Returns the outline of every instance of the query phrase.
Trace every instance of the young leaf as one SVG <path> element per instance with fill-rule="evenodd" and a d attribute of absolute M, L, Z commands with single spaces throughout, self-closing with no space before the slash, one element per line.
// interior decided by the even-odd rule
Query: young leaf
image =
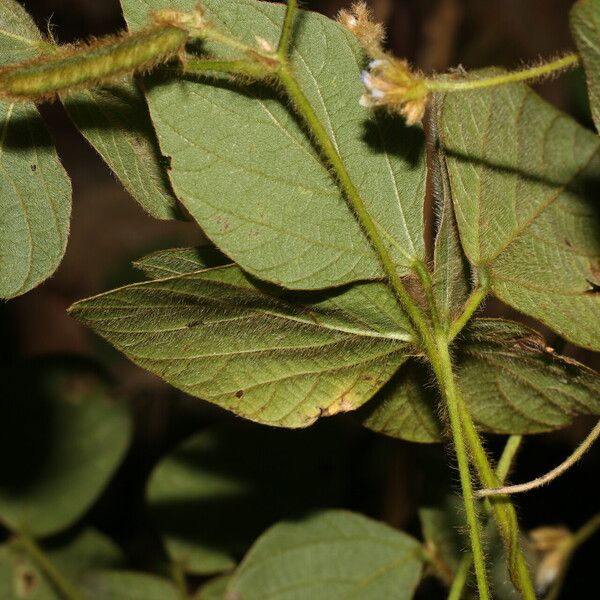
<path fill-rule="evenodd" d="M 167 159 L 161 156 L 144 97 L 138 89 L 135 83 L 122 83 L 103 89 L 80 92 L 69 97 L 64 103 L 70 117 L 88 141 L 96 150 L 135 200 L 152 216 L 159 219 L 171 219 L 180 218 L 181 214 L 167 174 Z"/>
<path fill-rule="evenodd" d="M 584 65 L 588 86 L 588 90 L 592 115 L 598 131 L 600 132 L 600 0 L 579 0 L 573 7 L 570 14 L 571 30 Z"/>
<path fill-rule="evenodd" d="M 234 422 L 206 430 L 183 443 L 158 464 L 150 479 L 147 492 L 149 508 L 171 559 L 188 572 L 196 574 L 212 574 L 231 569 L 261 533 L 279 519 L 342 502 L 344 453 L 345 444 L 340 443 L 341 430 L 330 421 L 305 430 L 289 431 L 259 427 L 240 422 Z"/>
<path fill-rule="evenodd" d="M 210 246 L 204 246 L 195 248 L 178 248 L 156 251 L 133 262 L 134 266 L 145 274 L 148 278 L 159 279 L 188 274 L 206 269 L 225 265 L 231 262 L 228 258 L 215 248 Z"/>
<path fill-rule="evenodd" d="M 249 419 L 262 423 L 288 427 L 306 427 L 320 417 L 353 410 L 366 402 L 391 376 L 407 357 L 411 336 L 408 320 L 385 285 L 377 283 L 362 284 L 327 295 L 307 296 L 304 305 L 273 296 L 278 290 L 269 289 L 269 295 L 237 267 L 223 267 L 186 275 L 129 286 L 77 303 L 72 307 L 73 315 L 104 337 L 136 363 L 190 394 L 210 401 Z"/>
<path fill-rule="evenodd" d="M 92 570 L 111 569 L 116 568 L 124 563 L 124 558 L 113 542 L 95 530 L 88 529 L 63 542 L 44 545 L 44 552 L 55 567 L 75 585 L 79 584 L 84 576 Z M 20 600 L 24 598 L 32 600 L 63 600 L 62 595 L 58 593 L 39 566 L 15 541 L 0 546 L 0 597 L 4 600 Z"/>
<path fill-rule="evenodd" d="M 327 287 L 382 275 L 380 264 L 331 176 L 296 117 L 274 91 L 258 86 L 240 86 L 232 82 L 188 81 L 162 80 L 148 89 L 147 97 L 163 153 L 172 157 L 171 179 L 176 193 L 213 242 L 244 269 L 261 278 L 292 288 L 307 289 Z M 364 59 L 356 39 L 338 24 L 316 13 L 302 12 L 298 19 L 292 56 L 295 73 L 305 93 L 326 126 L 370 212 L 387 237 L 397 242 L 389 247 L 401 273 L 407 273 L 414 258 L 423 256 L 422 209 L 425 180 L 422 134 L 406 130 L 399 120 L 372 114 L 357 103 L 363 91 L 359 78 Z M 254 46 L 258 36 L 275 44 L 283 21 L 285 6 L 252 0 L 207 0 L 207 17 L 224 31 Z M 125 16 L 132 29 L 143 27 L 149 10 L 174 6 L 170 0 L 122 0 Z M 176 8 L 192 11 L 197 0 L 178 0 Z M 206 43 L 203 49 L 227 57 L 227 50 Z"/>
<path fill-rule="evenodd" d="M 567 426 L 575 416 L 583 414 L 600 415 L 600 379 L 596 373 L 573 360 L 557 355 L 547 347 L 543 338 L 536 332 L 518 323 L 497 319 L 475 319 L 464 331 L 457 343 L 454 354 L 459 385 L 473 418 L 483 430 L 496 433 L 517 434 L 528 434 L 548 431 Z M 407 362 L 375 398 L 357 413 L 367 427 L 390 436 L 417 442 L 433 442 L 442 440 L 442 427 L 435 408 L 435 391 L 428 383 L 428 377 L 423 368 L 412 361 Z"/>
<path fill-rule="evenodd" d="M 587 348 L 600 350 L 600 296 L 594 286 L 600 285 L 600 239 L 597 234 L 600 223 L 600 213 L 594 192 L 600 177 L 599 139 L 567 116 L 546 103 L 524 84 L 515 84 L 492 89 L 446 95 L 443 113 L 442 140 L 445 148 L 453 198 L 462 244 L 468 259 L 479 271 L 480 278 L 489 280 L 492 291 L 507 304 L 542 321 L 570 341 Z"/>
<path fill-rule="evenodd" d="M 444 150 L 439 139 L 443 96 L 435 94 L 431 102 L 429 127 L 431 139 L 430 158 L 430 171 L 436 216 L 438 220 L 434 251 L 433 289 L 439 315 L 443 323 L 450 323 L 459 314 L 469 295 L 470 287 L 468 265 L 461 247 L 460 238 L 452 201 L 452 197 Z"/>
<path fill-rule="evenodd" d="M 228 587 L 226 597 L 238 597 L 250 600 L 276 596 L 288 600 L 304 600 L 309 597 L 318 600 L 338 600 L 351 597 L 378 600 L 384 598 L 407 600 L 411 599 L 419 581 L 423 564 L 422 552 L 419 543 L 410 536 L 357 514 L 343 511 L 325 511 L 296 522 L 282 522 L 267 530 L 255 544 L 235 573 Z"/>
<path fill-rule="evenodd" d="M 27 292 L 53 274 L 64 254 L 68 237 L 71 206 L 71 189 L 69 180 L 60 162 L 37 109 L 33 105 L 8 103 L 0 99 L 0 193 L 3 197 L 0 219 L 0 298 L 11 298 Z M 37 56 L 42 39 L 34 23 L 22 7 L 13 0 L 4 0 L 0 5 L 0 65 Z"/>
<path fill-rule="evenodd" d="M 31 535 L 42 537 L 61 531 L 76 521 L 95 501 L 120 463 L 128 445 L 131 427 L 130 417 L 126 407 L 110 398 L 106 384 L 88 369 L 31 362 L 21 369 L 6 370 L 3 375 L 5 390 L 4 414 L 0 428 L 0 459 L 3 476 L 0 491 L 0 521 L 10 529 L 27 531 Z"/>

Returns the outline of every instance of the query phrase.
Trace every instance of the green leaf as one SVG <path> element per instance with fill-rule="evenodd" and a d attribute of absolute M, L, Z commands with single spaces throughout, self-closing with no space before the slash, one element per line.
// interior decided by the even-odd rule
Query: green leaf
<path fill-rule="evenodd" d="M 515 434 L 529 434 L 548 431 L 569 425 L 576 416 L 584 414 L 600 415 L 600 379 L 595 372 L 571 359 L 557 355 L 547 347 L 541 334 L 518 323 L 499 319 L 474 319 L 463 332 L 454 349 L 454 358 L 459 384 L 472 417 L 483 430 L 496 433 Z M 441 442 L 443 429 L 436 409 L 434 388 L 430 384 L 430 377 L 421 365 L 411 360 L 405 364 L 386 386 L 367 404 L 357 414 L 365 426 L 375 431 L 397 438 L 419 442 Z"/>
<path fill-rule="evenodd" d="M 224 575 L 212 579 L 202 586 L 193 597 L 193 600 L 226 600 L 226 593 L 227 587 L 231 579 L 231 575 Z"/>
<path fill-rule="evenodd" d="M 131 426 L 129 413 L 125 405 L 112 399 L 105 383 L 89 368 L 49 361 L 45 363 L 27 363 L 21 368 L 6 369 L 4 373 L 3 419 L 0 425 L 0 469 L 3 474 L 0 490 L 0 520 L 10 529 L 27 531 L 31 535 L 42 537 L 61 531 L 81 517 L 99 496 L 121 461 L 128 446 Z"/>
<path fill-rule="evenodd" d="M 160 577 L 143 573 L 123 571 L 106 571 L 91 573 L 85 577 L 84 582 L 86 591 L 90 600 L 180 600 L 181 596 L 174 585 L 169 581 Z"/>
<path fill-rule="evenodd" d="M 0 298 L 11 298 L 27 292 L 53 274 L 64 254 L 68 237 L 71 206 L 71 188 L 69 180 L 58 158 L 40 115 L 33 104 L 13 104 L 0 100 L 0 193 L 2 200 L 0 219 Z M 12 0 L 3 0 L 0 4 L 0 66 L 36 56 L 43 41 L 33 21 L 22 7 Z"/>
<path fill-rule="evenodd" d="M 358 417 L 365 426 L 372 430 L 392 437 L 420 443 L 438 442 L 442 440 L 442 429 L 438 415 L 436 390 L 431 384 L 431 377 L 424 366 L 412 360 L 403 365 L 401 369 L 377 395 L 356 413 Z"/>
<path fill-rule="evenodd" d="M 504 320 L 486 319 L 475 319 L 464 333 L 464 341 L 457 349 L 458 377 L 460 386 L 473 418 L 488 431 L 511 434 L 524 434 L 542 432 L 566 426 L 578 415 L 587 414 L 600 415 L 600 379 L 595 372 L 571 359 L 559 356 L 548 349 L 543 338 L 536 332 L 520 324 Z"/>
<path fill-rule="evenodd" d="M 71 309 L 74 316 L 108 340 L 137 364 L 153 372 L 181 390 L 214 403 L 256 422 L 287 427 L 306 427 L 320 417 L 353 410 L 366 402 L 391 376 L 406 358 L 410 336 L 408 320 L 385 285 L 377 283 L 361 284 L 326 295 L 306 295 L 301 305 L 297 293 L 292 301 L 271 295 L 278 290 L 261 287 L 236 267 L 223 267 L 177 277 L 124 287 L 75 304 Z"/>
<path fill-rule="evenodd" d="M 444 103 L 442 137 L 446 152 L 454 205 L 463 247 L 470 262 L 477 268 L 481 279 L 487 278 L 495 295 L 514 308 L 540 320 L 573 343 L 600 351 L 600 297 L 595 286 L 600 285 L 600 215 L 597 199 L 597 187 L 600 176 L 599 139 L 572 119 L 546 103 L 525 85 L 515 84 L 493 89 L 447 95 Z"/>
<path fill-rule="evenodd" d="M 598 131 L 600 132 L 600 0 L 579 0 L 572 8 L 570 18 L 571 30 L 584 65 L 588 86 L 588 90 L 592 115 Z"/>
<path fill-rule="evenodd" d="M 257 86 L 238 86 L 229 81 L 211 82 L 161 80 L 148 91 L 149 106 L 163 153 L 172 157 L 171 179 L 178 197 L 216 245 L 243 268 L 259 278 L 297 289 L 322 288 L 382 275 L 380 264 L 331 176 L 298 121 L 275 91 Z M 355 38 L 335 22 L 314 13 L 302 12 L 298 19 L 292 59 L 300 85 L 326 127 L 372 215 L 387 238 L 397 241 L 389 247 L 401 273 L 408 273 L 414 258 L 424 256 L 422 209 L 425 181 L 425 170 L 422 133 L 405 129 L 400 120 L 374 114 L 357 104 L 363 88 L 358 78 L 365 59 Z M 284 5 L 249 0 L 206 0 L 207 17 L 227 33 L 255 45 L 257 35 L 275 44 L 283 21 Z M 149 10 L 167 7 L 193 11 L 197 0 L 122 0 L 126 20 L 133 29 L 145 27 Z M 205 49 L 227 57 L 227 50 L 207 44 Z"/>
<path fill-rule="evenodd" d="M 123 563 L 124 558 L 113 542 L 95 530 L 87 529 L 65 542 L 45 545 L 44 552 L 53 565 L 74 584 L 79 584 L 84 576 L 90 571 L 96 569 L 112 569 Z M 20 600 L 24 598 L 31 600 L 62 600 L 62 596 L 58 593 L 36 563 L 14 542 L 0 546 L 0 597 L 4 600 Z"/>
<path fill-rule="evenodd" d="M 336 424 L 328 421 L 305 430 L 285 431 L 235 422 L 209 429 L 187 440 L 160 462 L 152 474 L 148 487 L 148 504 L 172 561 L 179 563 L 187 572 L 198 574 L 212 574 L 232 568 L 261 533 L 279 519 L 325 506 L 335 505 L 343 500 L 345 462 L 343 436 Z"/>
<path fill-rule="evenodd" d="M 28 105 L 11 104 L 1 101 L 0 106 L 0 190 L 4 202 L 0 225 L 3 235 L 0 239 L 0 297 L 8 298 L 24 293 L 42 281 L 54 271 L 64 254 L 69 227 L 70 205 L 70 185 L 36 108 Z M 43 42 L 36 25 L 23 7 L 13 0 L 3 0 L 0 4 L 0 65 L 28 59 L 37 55 Z"/>
<path fill-rule="evenodd" d="M 420 579 L 423 561 L 420 545 L 415 539 L 401 532 L 357 514 L 343 511 L 324 511 L 299 521 L 279 523 L 270 529 L 257 541 L 235 573 L 226 594 L 248 600 L 276 597 L 287 600 L 334 600 L 351 597 L 363 600 L 390 598 L 402 600 L 411 598 Z"/>
<path fill-rule="evenodd" d="M 152 279 L 160 279 L 180 275 L 184 275 L 230 263 L 229 259 L 214 247 L 205 246 L 194 248 L 177 248 L 157 251 L 137 260 L 133 263 L 136 268 L 140 270 L 148 277 Z"/>
<path fill-rule="evenodd" d="M 166 171 L 167 159 L 161 155 L 152 125 L 145 100 L 135 84 L 129 83 L 123 83 L 98 90 L 80 92 L 64 101 L 65 106 L 71 118 L 89 142 L 96 150 L 135 200 L 152 216 L 159 219 L 172 219 L 179 218 L 181 214 Z"/>

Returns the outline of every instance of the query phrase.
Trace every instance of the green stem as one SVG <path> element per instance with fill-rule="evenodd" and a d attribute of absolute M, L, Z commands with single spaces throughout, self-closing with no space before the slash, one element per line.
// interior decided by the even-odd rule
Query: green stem
<path fill-rule="evenodd" d="M 507 552 L 511 578 L 514 584 L 526 600 L 537 600 L 529 571 L 519 541 L 519 529 L 515 509 L 507 496 L 497 496 L 489 499 L 496 522 Z M 467 445 L 469 448 L 472 460 L 484 487 L 495 487 L 499 486 L 499 480 L 492 468 L 462 396 L 458 394 L 461 419 Z"/>
<path fill-rule="evenodd" d="M 22 548 L 39 567 L 54 587 L 65 600 L 84 600 L 84 595 L 57 569 L 34 539 L 23 533 L 19 533 L 14 542 L 15 546 Z"/>
<path fill-rule="evenodd" d="M 469 321 L 473 315 L 478 309 L 488 293 L 487 288 L 479 287 L 472 292 L 467 301 L 460 316 L 452 323 L 449 333 L 449 340 L 452 341 L 459 334 Z"/>
<path fill-rule="evenodd" d="M 580 58 L 578 54 L 572 53 L 555 60 L 534 67 L 506 73 L 499 75 L 477 79 L 471 79 L 455 81 L 449 80 L 425 80 L 425 86 L 429 92 L 450 92 L 467 91 L 492 87 L 518 82 L 543 78 L 568 69 L 578 66 L 580 62 Z"/>
<path fill-rule="evenodd" d="M 447 340 L 444 336 L 438 336 L 437 352 L 430 356 L 431 361 L 443 395 L 446 402 L 459 470 L 462 491 L 474 565 L 480 600 L 489 600 L 490 596 L 487 582 L 485 558 L 481 539 L 481 527 L 477 513 L 477 506 L 473 492 L 469 461 L 469 456 L 460 414 L 463 409 L 455 382 Z"/>
<path fill-rule="evenodd" d="M 299 116 L 304 120 L 313 138 L 335 174 L 338 183 L 371 245 L 379 258 L 391 286 L 394 292 L 412 321 L 427 347 L 433 347 L 434 343 L 426 317 L 417 305 L 402 282 L 398 274 L 393 260 L 374 221 L 368 211 L 344 164 L 326 130 L 296 80 L 288 64 L 282 62 L 277 72 L 281 83 Z"/>
<path fill-rule="evenodd" d="M 580 528 L 571 538 L 568 543 L 569 547 L 566 554 L 557 577 L 552 586 L 552 588 L 544 600 L 558 600 L 562 586 L 572 559 L 574 554 L 578 548 L 594 535 L 600 527 L 600 513 L 598 513 Z"/>
<path fill-rule="evenodd" d="M 284 59 L 288 56 L 293 34 L 294 22 L 297 9 L 297 0 L 288 0 L 286 10 L 283 26 L 277 50 L 277 54 L 280 59 Z"/>
<path fill-rule="evenodd" d="M 473 554 L 469 552 L 462 557 L 462 558 L 457 569 L 448 595 L 447 600 L 461 600 L 470 572 L 473 560 Z"/>
<path fill-rule="evenodd" d="M 225 61 L 205 59 L 187 59 L 184 64 L 184 72 L 187 74 L 196 74 L 200 75 L 210 73 L 225 73 L 235 75 L 240 75 L 256 79 L 261 79 L 270 75 L 272 73 L 267 66 L 261 63 L 244 60 L 239 60 Z"/>
<path fill-rule="evenodd" d="M 496 474 L 500 482 L 504 482 L 512 466 L 513 462 L 522 442 L 522 436 L 518 435 L 511 435 L 507 441 L 496 469 Z M 452 583 L 447 600 L 461 600 L 464 590 L 473 561 L 473 556 L 471 552 L 467 552 L 462 558 L 460 562 Z M 487 502 L 485 507 L 488 518 L 491 512 L 491 508 Z"/>
<path fill-rule="evenodd" d="M 171 565 L 171 570 L 172 578 L 176 586 L 180 600 L 188 600 L 189 596 L 188 595 L 187 584 L 184 570 L 180 562 L 174 560 Z"/>
<path fill-rule="evenodd" d="M 417 273 L 426 296 L 430 309 L 435 330 L 441 330 L 441 321 L 433 291 L 433 284 L 429 270 L 421 260 L 416 260 L 413 264 L 413 270 Z"/>

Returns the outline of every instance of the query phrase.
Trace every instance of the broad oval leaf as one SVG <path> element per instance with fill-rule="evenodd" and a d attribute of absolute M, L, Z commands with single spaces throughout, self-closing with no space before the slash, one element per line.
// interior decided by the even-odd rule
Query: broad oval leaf
<path fill-rule="evenodd" d="M 406 359 L 411 337 L 408 320 L 384 284 L 367 283 L 325 294 L 306 294 L 304 303 L 288 301 L 273 295 L 281 292 L 271 288 L 266 290 L 236 267 L 223 267 L 121 288 L 75 304 L 71 310 L 77 318 L 108 340 L 137 364 L 153 372 L 181 390 L 214 403 L 256 422 L 287 427 L 310 426 L 318 417 L 354 410 L 367 401 Z"/>
<path fill-rule="evenodd" d="M 11 298 L 27 292 L 53 274 L 64 254 L 68 237 L 71 206 L 71 186 L 35 105 L 22 103 L 13 104 L 0 99 L 0 193 L 3 201 L 0 215 L 0 298 Z M 13 0 L 3 0 L 0 4 L 0 66 L 36 56 L 43 41 L 37 28 L 25 10 Z"/>
<path fill-rule="evenodd" d="M 182 217 L 167 174 L 167 160 L 161 155 L 144 96 L 134 83 L 122 83 L 107 88 L 80 92 L 64 100 L 64 104 L 70 117 L 85 137 L 115 174 L 132 197 L 152 216 L 159 219 L 174 219 Z"/>
<path fill-rule="evenodd" d="M 247 551 L 260 533 L 280 519 L 324 507 L 337 505 L 343 501 L 345 456 L 342 430 L 332 422 L 323 422 L 308 429 L 292 431 L 260 427 L 237 421 L 206 430 L 185 441 L 159 463 L 152 474 L 148 485 L 147 498 L 150 511 L 172 561 L 177 563 L 187 572 L 197 574 L 212 574 L 231 569 Z"/>
<path fill-rule="evenodd" d="M 590 103 L 592 114 L 597 129 L 600 133 L 600 0 L 579 0 L 572 8 L 570 16 L 571 30 L 583 62 L 587 80 Z"/>
<path fill-rule="evenodd" d="M 482 276 L 486 274 L 495 295 L 516 309 L 540 320 L 573 343 L 600 351 L 600 296 L 595 288 L 600 284 L 600 206 L 597 201 L 597 190 L 600 177 L 599 138 L 547 103 L 525 85 L 515 84 L 493 89 L 447 95 L 444 103 L 442 135 L 450 177 L 454 205 L 463 247 L 468 258 Z"/>
<path fill-rule="evenodd" d="M 264 533 L 255 544 L 237 570 L 228 586 L 226 597 L 238 597 L 247 600 L 261 600 L 266 597 L 276 597 L 282 600 L 340 600 L 351 597 L 362 600 L 378 600 L 385 598 L 408 600 L 412 597 L 420 578 L 423 565 L 423 556 L 419 542 L 408 535 L 358 514 L 338 510 L 320 512 L 299 521 L 279 523 Z"/>
<path fill-rule="evenodd" d="M 237 86 L 230 82 L 161 80 L 150 87 L 147 97 L 163 153 L 172 157 L 171 178 L 177 195 L 216 245 L 246 270 L 264 280 L 299 289 L 323 288 L 382 275 L 380 264 L 330 174 L 297 119 L 273 91 L 257 86 Z M 422 210 L 425 182 L 425 170 L 421 132 L 406 130 L 399 120 L 372 114 L 357 103 L 363 89 L 358 77 L 364 60 L 356 39 L 336 23 L 315 13 L 303 12 L 298 18 L 292 60 L 300 85 L 326 127 L 356 186 L 386 239 L 396 240 L 389 247 L 401 273 L 407 273 L 413 260 L 423 255 Z M 257 35 L 275 44 L 283 21 L 284 6 L 252 0 L 206 0 L 207 16 L 225 32 L 254 45 Z M 149 10 L 167 7 L 193 11 L 197 0 L 121 0 L 126 18 L 132 29 L 145 27 Z M 227 57 L 227 49 L 206 45 L 205 49 Z"/>
<path fill-rule="evenodd" d="M 79 519 L 98 497 L 123 458 L 130 439 L 131 421 L 128 409 L 110 397 L 106 384 L 87 367 L 83 368 L 49 362 L 27 364 L 22 368 L 14 368 L 2 375 L 5 387 L 0 440 L 0 459 L 3 476 L 0 485 L 0 521 L 11 530 L 24 530 L 37 537 L 47 536 L 61 531 Z"/>
<path fill-rule="evenodd" d="M 600 378 L 595 372 L 571 359 L 557 355 L 547 347 L 541 335 L 519 323 L 498 319 L 474 319 L 462 333 L 453 352 L 459 384 L 472 416 L 482 430 L 496 433 L 515 434 L 529 434 L 547 431 L 567 426 L 578 415 L 600 415 Z M 390 436 L 417 442 L 441 442 L 443 429 L 435 405 L 437 394 L 422 366 L 409 361 L 391 380 L 357 415 L 367 427 Z"/>

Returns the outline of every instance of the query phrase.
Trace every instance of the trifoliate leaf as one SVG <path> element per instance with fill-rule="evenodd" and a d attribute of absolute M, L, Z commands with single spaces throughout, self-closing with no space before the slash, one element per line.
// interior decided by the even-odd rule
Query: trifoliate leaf
<path fill-rule="evenodd" d="M 550 105 L 521 83 L 485 90 L 447 94 L 443 112 L 442 141 L 445 148 L 454 205 L 463 247 L 469 260 L 477 269 L 482 280 L 488 280 L 495 295 L 516 309 L 540 320 L 573 343 L 600 351 L 600 296 L 596 288 L 600 283 L 600 212 L 597 200 L 597 183 L 600 176 L 599 138 Z"/>
<path fill-rule="evenodd" d="M 382 275 L 381 266 L 329 171 L 285 99 L 270 89 L 214 80 L 188 80 L 162 80 L 148 90 L 147 97 L 163 153 L 172 157 L 171 179 L 178 196 L 212 241 L 239 265 L 257 277 L 289 287 L 303 289 L 327 287 Z M 365 59 L 355 38 L 334 21 L 311 12 L 300 12 L 294 40 L 292 57 L 295 73 L 307 97 L 327 129 L 367 207 L 388 241 L 400 273 L 408 273 L 413 260 L 424 255 L 422 206 L 425 183 L 425 172 L 422 133 L 405 129 L 400 120 L 372 114 L 357 103 L 363 91 L 359 75 Z M 252 0 L 209 0 L 203 3 L 209 20 L 226 33 L 254 46 L 257 36 L 275 44 L 283 21 L 285 6 Z M 125 17 L 132 30 L 147 26 L 148 11 L 170 7 L 192 12 L 197 0 L 122 0 Z M 205 43 L 202 49 L 227 58 L 229 49 Z"/>
<path fill-rule="evenodd" d="M 391 376 L 407 357 L 411 335 L 408 320 L 385 285 L 377 283 L 367 283 L 336 291 L 330 294 L 306 295 L 304 303 L 275 296 L 275 288 L 264 289 L 236 267 L 224 267 L 125 287 L 75 304 L 72 308 L 74 316 L 103 336 L 137 364 L 153 372 L 183 391 L 210 401 L 249 419 L 262 423 L 290 427 L 306 427 L 320 417 L 353 410 L 366 402 Z"/>

